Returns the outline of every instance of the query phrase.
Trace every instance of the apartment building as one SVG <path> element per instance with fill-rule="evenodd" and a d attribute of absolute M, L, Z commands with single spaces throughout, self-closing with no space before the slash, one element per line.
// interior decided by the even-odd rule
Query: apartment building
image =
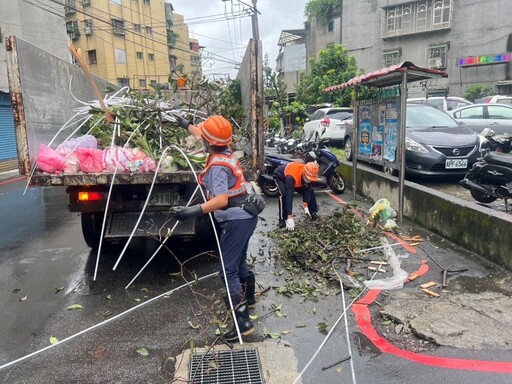
<path fill-rule="evenodd" d="M 473 84 L 485 84 L 495 88 L 496 93 L 512 94 L 512 25 L 509 18 L 512 13 L 512 2 L 507 0 L 468 1 L 462 0 L 362 0 L 343 0 L 341 11 L 341 42 L 357 60 L 358 66 L 364 68 L 366 73 L 404 61 L 410 61 L 418 66 L 439 69 L 448 73 L 448 78 L 431 81 L 427 84 L 410 84 L 409 95 L 424 95 L 426 91 L 435 94 L 463 95 L 467 87 Z"/>
<path fill-rule="evenodd" d="M 197 41 L 189 38 L 188 29 L 181 15 L 175 13 L 171 3 L 163 0 L 65 0 L 66 30 L 76 48 L 80 48 L 83 56 L 91 72 L 111 83 L 136 89 L 147 89 L 158 84 L 167 84 L 170 77 L 191 76 L 197 73 L 197 67 L 200 62 L 200 54 Z"/>

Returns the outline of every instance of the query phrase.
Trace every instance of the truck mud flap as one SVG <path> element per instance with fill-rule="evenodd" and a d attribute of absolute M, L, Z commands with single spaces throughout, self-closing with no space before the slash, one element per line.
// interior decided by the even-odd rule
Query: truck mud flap
<path fill-rule="evenodd" d="M 146 237 L 150 236 L 163 237 L 167 235 L 174 225 L 176 220 L 168 215 L 168 212 L 156 212 L 148 211 L 143 216 L 133 237 Z M 140 216 L 140 212 L 123 212 L 112 214 L 107 222 L 104 238 L 121 238 L 130 236 Z M 196 229 L 196 220 L 192 218 L 180 222 L 173 232 L 171 236 L 194 236 Z"/>

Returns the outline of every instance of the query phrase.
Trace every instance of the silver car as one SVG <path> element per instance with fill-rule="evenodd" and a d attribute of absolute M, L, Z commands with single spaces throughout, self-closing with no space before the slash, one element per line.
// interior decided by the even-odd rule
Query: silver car
<path fill-rule="evenodd" d="M 480 133 L 486 128 L 490 128 L 495 131 L 496 134 L 501 134 L 508 133 L 512 136 L 512 107 L 504 104 L 486 104 L 475 104 L 458 108 L 447 112 L 459 123 L 473 130 L 478 133 Z"/>
<path fill-rule="evenodd" d="M 309 141 L 319 142 L 320 140 L 327 141 L 332 144 L 336 144 L 343 145 L 343 141 L 345 136 L 345 121 L 352 118 L 353 114 L 353 109 L 344 107 L 321 108 L 315 111 L 307 123 L 303 126 L 302 141 L 306 142 Z"/>

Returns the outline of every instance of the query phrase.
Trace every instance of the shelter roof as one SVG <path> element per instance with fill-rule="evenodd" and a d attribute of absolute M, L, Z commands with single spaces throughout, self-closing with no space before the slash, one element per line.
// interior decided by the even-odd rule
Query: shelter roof
<path fill-rule="evenodd" d="M 402 75 L 404 72 L 408 72 L 407 79 L 408 82 L 413 82 L 427 79 L 443 77 L 449 77 L 446 72 L 434 69 L 418 67 L 411 62 L 405 60 L 404 62 L 363 75 L 355 77 L 344 83 L 328 87 L 324 89 L 325 92 L 329 92 L 338 90 L 353 86 L 360 85 L 376 87 L 385 87 L 399 85 L 402 80 Z"/>

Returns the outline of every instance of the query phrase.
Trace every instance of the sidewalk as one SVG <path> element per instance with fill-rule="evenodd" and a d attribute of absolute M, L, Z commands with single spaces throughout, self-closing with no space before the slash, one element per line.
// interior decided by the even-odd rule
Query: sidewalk
<path fill-rule="evenodd" d="M 18 170 L 14 170 L 2 172 L 0 172 L 0 182 L 2 181 L 6 181 L 20 177 L 22 177 L 22 175 L 20 175 Z"/>

